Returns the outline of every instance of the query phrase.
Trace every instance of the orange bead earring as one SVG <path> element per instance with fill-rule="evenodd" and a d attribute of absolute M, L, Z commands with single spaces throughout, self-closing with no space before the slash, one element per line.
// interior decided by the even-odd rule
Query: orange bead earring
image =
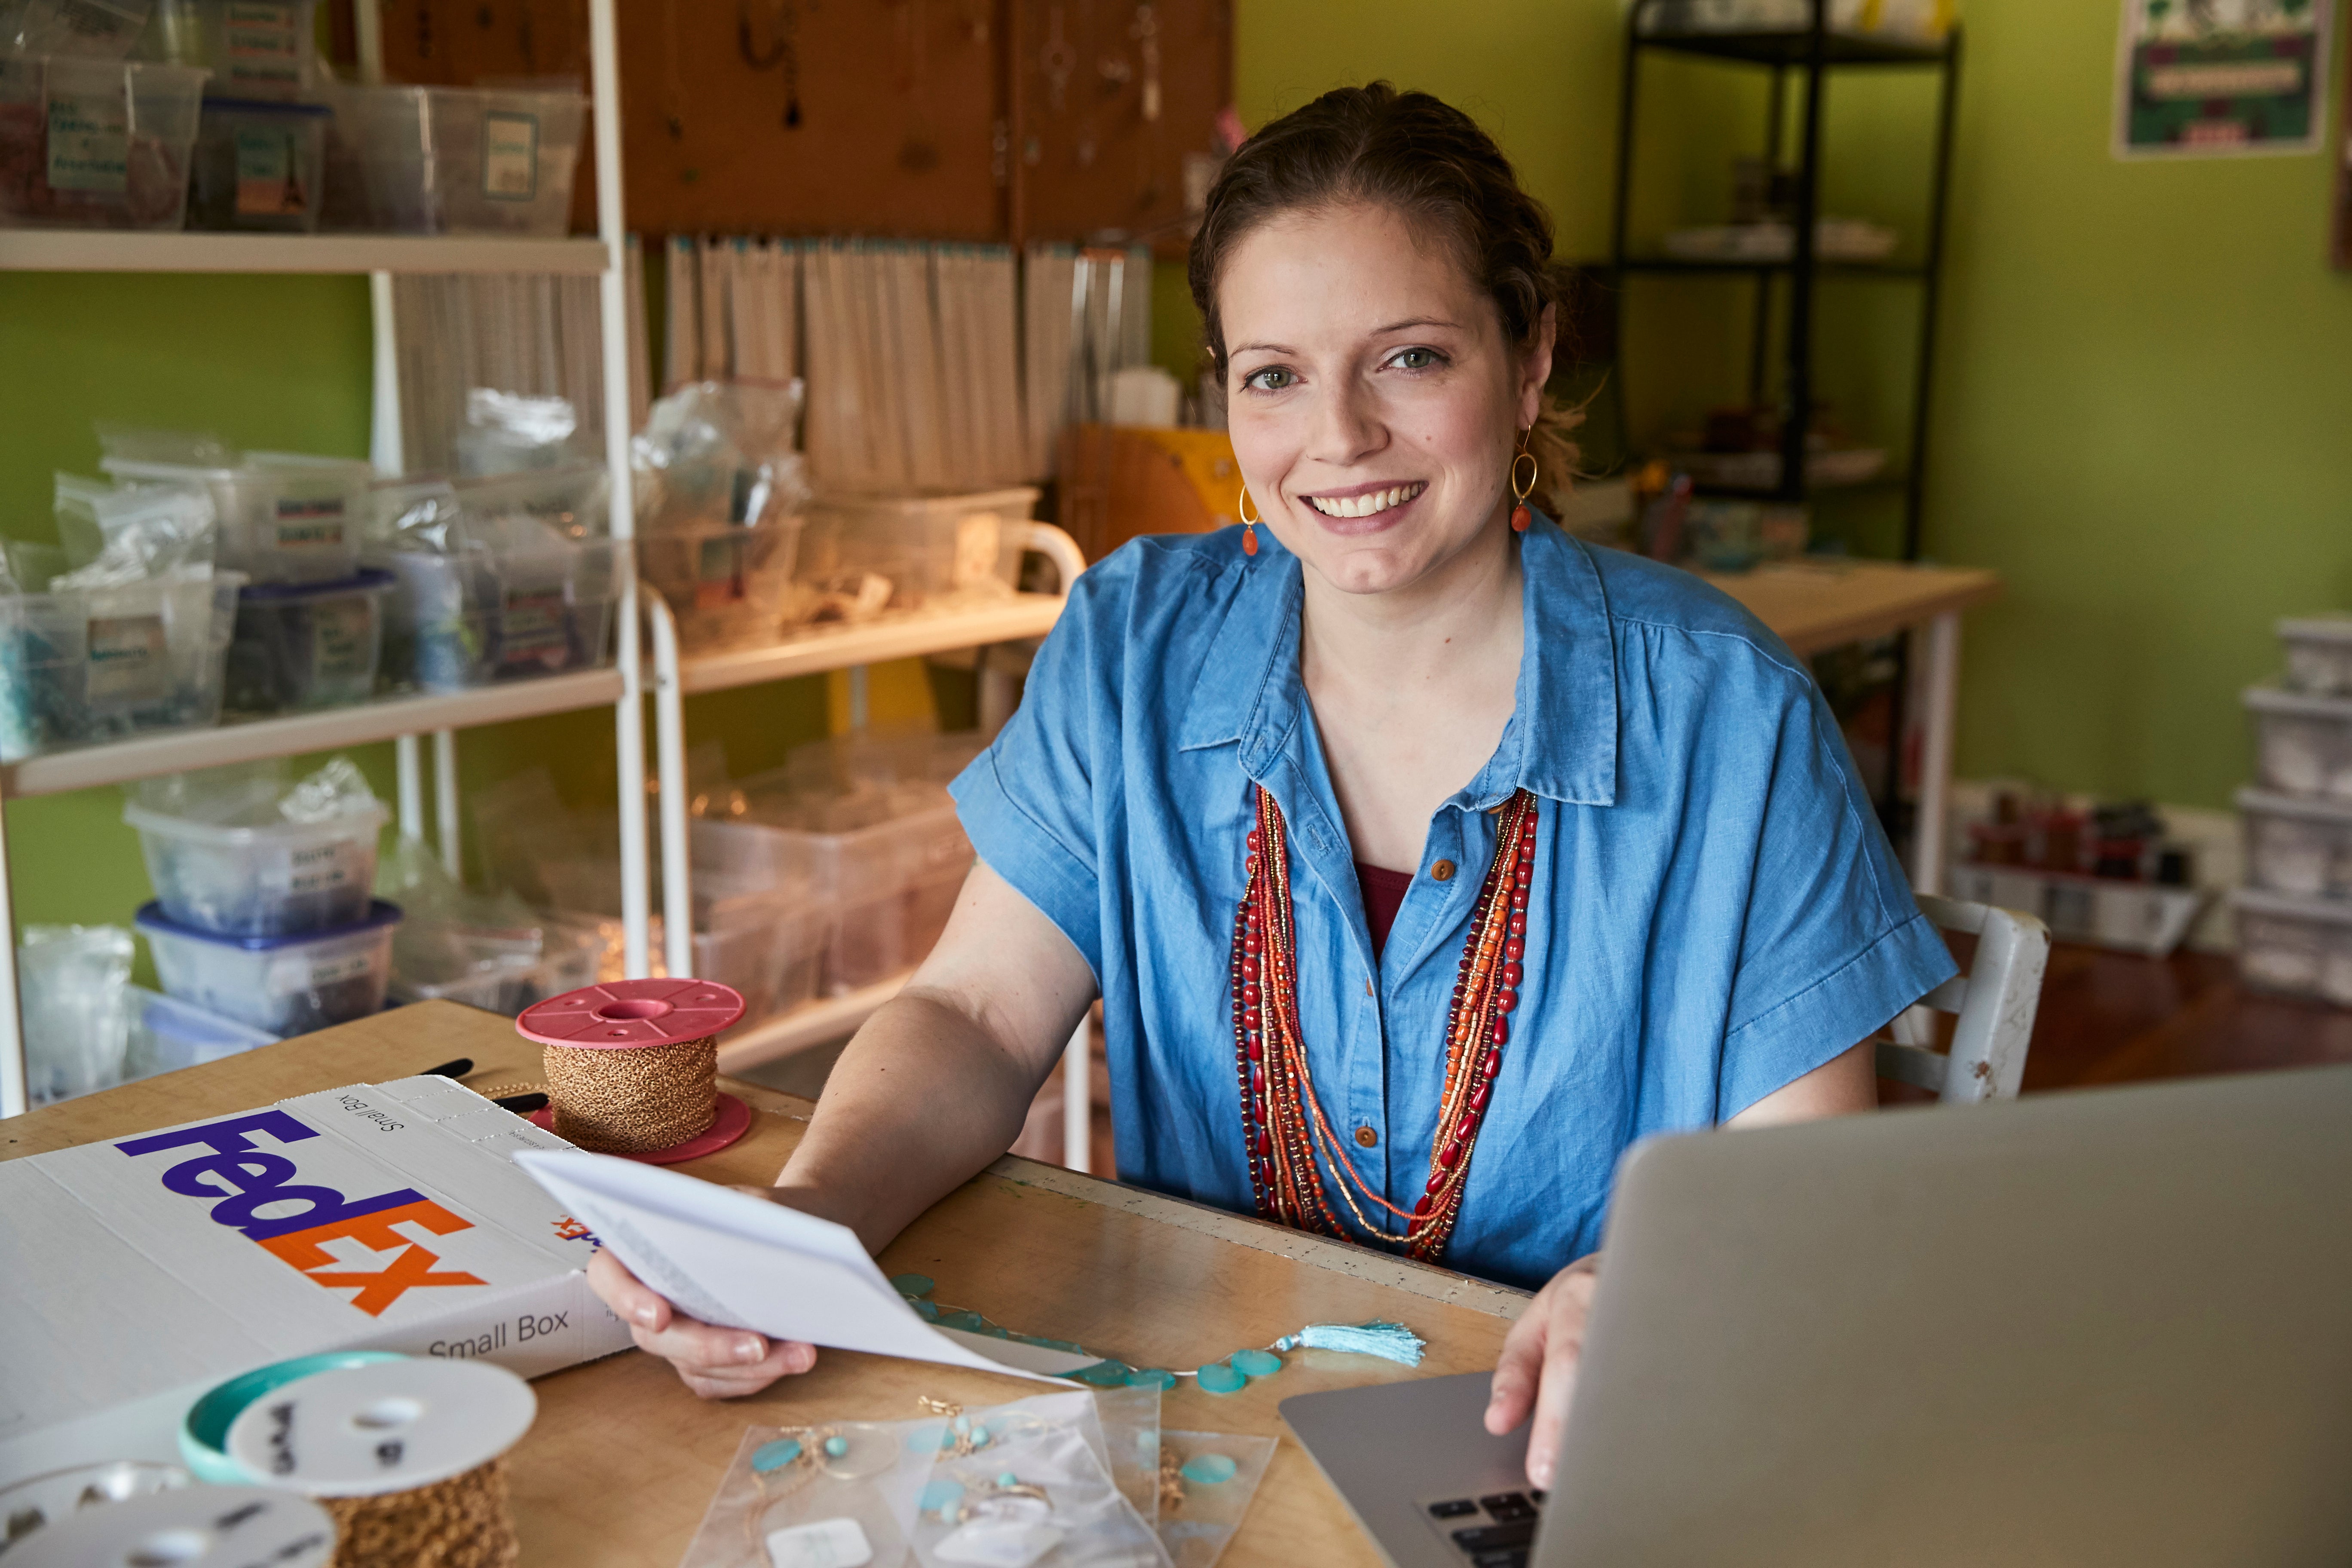
<path fill-rule="evenodd" d="M 1245 555 L 1255 556 L 1258 550 L 1258 542 L 1255 529 L 1260 519 L 1251 514 L 1251 500 L 1245 482 L 1241 489 L 1237 508 L 1245 530 L 1243 546 Z"/>
<path fill-rule="evenodd" d="M 1539 462 L 1527 447 L 1531 434 L 1531 426 L 1522 436 L 1520 447 L 1511 462 L 1510 483 L 1516 504 L 1509 519 L 1514 532 L 1524 533 L 1531 524 L 1532 513 L 1526 500 L 1533 489 L 1539 471 Z M 1526 466 L 1526 477 L 1523 481 L 1520 476 L 1523 462 Z"/>

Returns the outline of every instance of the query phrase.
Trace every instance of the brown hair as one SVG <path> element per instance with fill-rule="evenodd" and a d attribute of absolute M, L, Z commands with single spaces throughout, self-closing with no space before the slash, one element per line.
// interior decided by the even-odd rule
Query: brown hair
<path fill-rule="evenodd" d="M 1234 247 L 1251 231 L 1283 213 L 1360 203 L 1386 206 L 1450 245 L 1473 281 L 1494 300 L 1507 341 L 1523 351 L 1533 344 L 1546 308 L 1559 304 L 1559 288 L 1549 268 L 1554 230 L 1546 208 L 1520 187 L 1509 161 L 1471 117 L 1432 95 L 1377 82 L 1330 91 L 1257 132 L 1229 159 L 1210 192 L 1189 255 L 1188 280 L 1204 325 L 1207 350 L 1221 383 L 1227 374 L 1226 346 L 1214 291 L 1218 274 Z M 1581 421 L 1580 412 L 1557 409 L 1547 397 L 1528 443 L 1538 460 L 1540 489 L 1564 494 L 1578 455 L 1564 433 Z"/>

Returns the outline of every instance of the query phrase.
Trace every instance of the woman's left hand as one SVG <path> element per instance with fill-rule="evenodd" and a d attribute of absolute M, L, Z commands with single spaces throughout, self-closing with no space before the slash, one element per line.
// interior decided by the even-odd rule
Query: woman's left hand
<path fill-rule="evenodd" d="M 1498 1436 L 1514 1429 L 1534 1413 L 1525 1471 L 1532 1488 L 1550 1488 L 1597 1279 L 1600 1256 L 1594 1253 L 1568 1265 L 1544 1286 L 1507 1335 L 1493 1378 L 1490 1402 L 1485 1416 L 1486 1430 Z"/>

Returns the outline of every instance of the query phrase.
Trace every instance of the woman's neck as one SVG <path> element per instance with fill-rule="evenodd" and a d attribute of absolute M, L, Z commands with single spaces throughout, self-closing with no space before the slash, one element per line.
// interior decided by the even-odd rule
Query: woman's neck
<path fill-rule="evenodd" d="M 1472 544 L 1412 584 L 1381 594 L 1345 594 L 1310 569 L 1305 574 L 1301 658 L 1303 678 L 1312 693 L 1326 683 L 1405 697 L 1412 692 L 1447 689 L 1460 676 L 1481 677 L 1499 665 L 1516 672 L 1523 647 L 1522 571 L 1513 535 L 1504 527 L 1483 529 Z"/>

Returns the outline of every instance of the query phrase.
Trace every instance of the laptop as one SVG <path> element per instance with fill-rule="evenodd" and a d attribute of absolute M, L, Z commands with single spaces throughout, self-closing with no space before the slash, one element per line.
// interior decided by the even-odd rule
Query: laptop
<path fill-rule="evenodd" d="M 1982 1106 L 1895 1110 L 1788 1127 L 1678 1135 L 1644 1142 L 1622 1165 L 1574 1405 L 1549 1496 L 1526 1484 L 1523 1432 L 1499 1440 L 1484 1433 L 1485 1373 L 1300 1395 L 1280 1405 L 1295 1435 L 1394 1568 L 1618 1568 L 1621 1564 L 2121 1566 L 2352 1563 L 2352 1067 L 2057 1094 Z"/>

